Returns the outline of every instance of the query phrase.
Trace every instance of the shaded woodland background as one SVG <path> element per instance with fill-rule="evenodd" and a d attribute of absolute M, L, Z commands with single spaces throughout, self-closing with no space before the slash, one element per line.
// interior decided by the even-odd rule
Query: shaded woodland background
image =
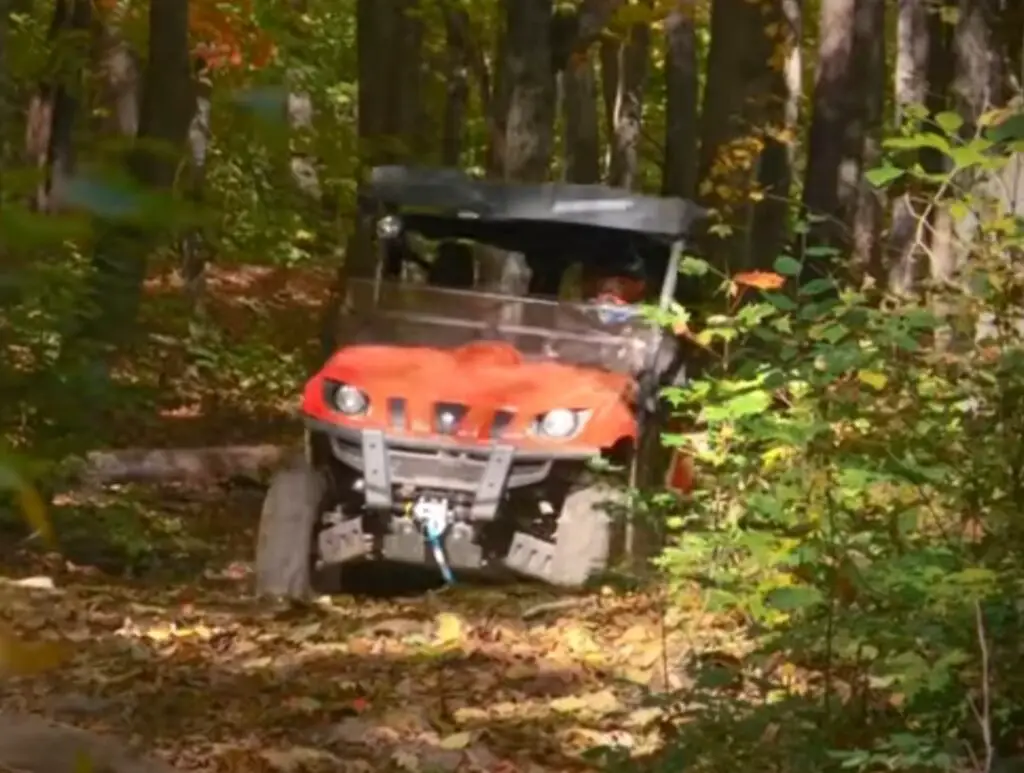
<path fill-rule="evenodd" d="M 657 749 L 605 748 L 600 764 L 629 769 L 710 771 L 752 764 L 776 770 L 1012 771 L 1022 769 L 1024 589 L 1024 365 L 1021 361 L 1020 105 L 1024 80 L 1024 3 L 1014 0 L 303 0 L 1 0 L 0 25 L 0 417 L 5 446 L 0 484 L 25 493 L 24 480 L 38 481 L 61 533 L 119 545 L 115 560 L 88 559 L 108 572 L 145 573 L 162 561 L 199 572 L 214 539 L 205 535 L 160 556 L 139 515 L 176 508 L 161 496 L 108 489 L 103 507 L 69 498 L 70 459 L 97 449 L 208 448 L 240 443 L 250 468 L 265 467 L 298 432 L 292 412 L 299 386 L 329 347 L 346 278 L 368 271 L 371 250 L 354 212 L 359 180 L 369 167 L 385 163 L 448 165 L 502 180 L 592 182 L 696 199 L 714 211 L 684 268 L 692 278 L 675 316 L 706 355 L 698 382 L 671 396 L 685 416 L 704 418 L 710 445 L 699 457 L 704 484 L 692 502 L 655 505 L 675 533 L 660 563 L 664 579 L 630 599 L 686 642 L 643 697 L 658 700 Z M 106 462 L 136 471 L 149 465 L 203 475 L 223 472 L 227 457 L 135 452 Z M 479 286 L 516 293 L 525 268 L 512 258 L 480 253 Z M 222 515 L 207 495 L 186 520 L 208 524 Z"/>

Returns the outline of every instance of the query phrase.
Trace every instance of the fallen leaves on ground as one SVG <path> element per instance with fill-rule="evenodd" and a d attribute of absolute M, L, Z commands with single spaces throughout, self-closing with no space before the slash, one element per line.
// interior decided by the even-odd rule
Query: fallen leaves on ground
<path fill-rule="evenodd" d="M 693 626 L 671 619 L 664 652 L 661 614 L 655 601 L 642 594 L 602 594 L 559 615 L 524 622 L 521 612 L 547 592 L 533 588 L 460 587 L 443 594 L 379 600 L 340 596 L 300 611 L 260 606 L 246 596 L 247 580 L 211 582 L 200 576 L 181 586 L 96 579 L 77 585 L 78 574 L 67 574 L 57 584 L 0 582 L 0 620 L 21 642 L 33 641 L 66 654 L 65 663 L 40 675 L 0 680 L 4 708 L 29 711 L 142 741 L 183 770 L 299 770 L 516 771 L 590 770 L 580 754 L 595 745 L 614 744 L 641 755 L 657 746 L 657 711 L 644 697 L 665 664 L 681 660 Z M 236 569 L 240 557 L 228 556 L 223 563 Z M 217 566 L 203 574 L 224 577 Z"/>

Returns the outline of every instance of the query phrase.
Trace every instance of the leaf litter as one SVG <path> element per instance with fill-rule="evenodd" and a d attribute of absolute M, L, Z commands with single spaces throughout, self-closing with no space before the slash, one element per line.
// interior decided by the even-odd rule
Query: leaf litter
<path fill-rule="evenodd" d="M 1 710 L 28 711 L 136 740 L 182 770 L 215 771 L 526 771 L 533 773 L 592 769 L 581 753 L 596 745 L 617 745 L 637 755 L 654 750 L 660 710 L 645 699 L 667 663 L 681 662 L 695 630 L 713 634 L 686 618 L 663 620 L 656 600 L 646 594 L 605 591 L 585 601 L 523 620 L 523 611 L 551 599 L 551 592 L 531 587 L 459 587 L 445 594 L 393 599 L 339 597 L 304 609 L 284 611 L 261 605 L 247 596 L 245 564 L 235 555 L 224 560 L 238 580 L 226 583 L 215 567 L 180 584 L 152 584 L 70 572 L 56 581 L 0 582 L 0 622 L 26 648 L 13 656 L 40 665 L 31 676 L 0 674 Z"/>

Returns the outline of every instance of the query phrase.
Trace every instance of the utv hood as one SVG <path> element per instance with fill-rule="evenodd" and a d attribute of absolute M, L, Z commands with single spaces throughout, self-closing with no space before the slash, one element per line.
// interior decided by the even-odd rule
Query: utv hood
<path fill-rule="evenodd" d="M 527 361 L 512 345 L 502 342 L 476 342 L 452 349 L 386 346 L 353 346 L 336 353 L 306 387 L 303 409 L 308 417 L 361 429 L 375 428 L 415 435 L 432 435 L 438 411 L 452 406 L 461 416 L 452 436 L 466 440 L 492 439 L 495 422 L 501 416 L 503 438 L 527 438 L 538 417 L 554 409 L 571 409 L 585 415 L 580 432 L 570 441 L 602 448 L 635 433 L 635 421 L 630 404 L 635 386 L 631 376 L 554 361 Z M 365 416 L 351 417 L 338 413 L 330 402 L 330 392 L 339 383 L 362 389 L 370 401 Z M 401 421 L 395 416 L 401 403 Z"/>

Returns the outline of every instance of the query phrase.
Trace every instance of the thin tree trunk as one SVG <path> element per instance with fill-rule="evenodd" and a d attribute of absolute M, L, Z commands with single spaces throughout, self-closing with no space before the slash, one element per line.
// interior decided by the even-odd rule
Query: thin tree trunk
<path fill-rule="evenodd" d="M 771 58 L 776 50 L 778 33 L 785 25 L 780 0 L 757 4 L 741 0 L 714 0 L 711 11 L 711 40 L 702 105 L 699 174 L 699 196 L 703 203 L 716 211 L 723 228 L 722 236 L 709 238 L 705 249 L 711 260 L 723 270 L 739 270 L 748 264 L 750 197 L 765 134 L 781 107 L 776 95 L 780 70 Z"/>
<path fill-rule="evenodd" d="M 445 166 L 459 166 L 462 156 L 469 97 L 470 51 L 470 22 L 468 13 L 464 8 L 451 6 L 445 9 L 446 55 L 446 96 L 441 141 L 441 161 Z"/>
<path fill-rule="evenodd" d="M 611 185 L 626 188 L 636 187 L 639 170 L 639 146 L 641 137 L 644 89 L 648 69 L 650 42 L 650 25 L 645 22 L 632 24 L 628 36 L 619 49 L 618 81 L 616 92 L 614 116 L 614 132 L 612 136 L 609 169 L 609 181 Z"/>
<path fill-rule="evenodd" d="M 885 56 L 885 0 L 859 0 L 856 17 L 855 56 L 862 74 L 860 78 L 864 131 L 861 169 L 866 171 L 877 166 L 882 160 L 881 144 L 884 116 L 886 71 Z M 872 187 L 861 174 L 857 204 L 853 221 L 853 253 L 851 257 L 851 267 L 857 277 L 872 275 L 878 281 L 882 280 L 882 227 L 884 202 L 882 192 Z"/>
<path fill-rule="evenodd" d="M 928 0 L 900 0 L 897 24 L 897 48 L 895 61 L 894 84 L 897 124 L 903 124 L 907 119 L 907 109 L 917 105 L 924 109 L 928 103 L 930 60 L 932 55 L 934 14 L 930 14 Z M 921 277 L 920 267 L 922 255 L 918 245 L 914 243 L 918 225 L 911 191 L 897 197 L 893 203 L 890 229 L 886 244 L 888 268 L 887 273 L 887 286 L 890 291 L 899 294 L 910 293 Z"/>
<path fill-rule="evenodd" d="M 616 113 L 616 101 L 620 79 L 620 55 L 621 41 L 610 37 L 606 37 L 601 40 L 599 47 L 599 56 L 601 76 L 601 89 L 604 125 L 604 129 L 607 140 L 607 149 L 605 154 L 604 165 L 606 172 L 610 170 L 612 146 L 616 125 L 615 117 Z"/>
<path fill-rule="evenodd" d="M 51 59 L 52 72 L 49 80 L 42 84 L 30 103 L 25 147 L 43 175 L 35 197 L 35 207 L 41 211 L 56 211 L 62 206 L 68 181 L 73 173 L 75 160 L 74 155 L 73 130 L 80 103 L 81 76 L 87 56 L 82 46 L 92 22 L 92 4 L 90 0 L 56 0 L 49 36 L 52 48 Z"/>
<path fill-rule="evenodd" d="M 841 249 L 850 245 L 850 229 L 858 202 L 864 147 L 863 92 L 855 59 L 856 0 L 822 0 L 818 70 L 812 100 L 812 117 L 809 134 L 808 155 L 803 201 L 806 212 L 816 220 L 809 236 L 813 242 Z M 808 277 L 828 272 L 824 261 L 817 259 L 806 262 Z"/>
<path fill-rule="evenodd" d="M 749 250 L 751 267 L 766 269 L 772 265 L 788 241 L 788 222 L 791 209 L 790 197 L 793 180 L 796 147 L 799 141 L 799 109 L 803 93 L 802 73 L 803 65 L 801 47 L 803 24 L 802 0 L 782 0 L 781 5 L 784 18 L 776 44 L 782 67 L 773 74 L 773 99 L 770 106 L 772 128 L 765 133 L 763 147 L 758 163 L 757 182 L 762 198 L 754 205 Z"/>
<path fill-rule="evenodd" d="M 665 51 L 664 72 L 666 95 L 665 155 L 662 188 L 663 195 L 693 198 L 696 194 L 699 138 L 699 62 L 693 0 L 683 0 L 665 19 Z"/>
<path fill-rule="evenodd" d="M 594 66 L 589 57 L 580 61 L 572 62 L 562 74 L 564 119 L 565 123 L 564 133 L 565 179 L 570 182 L 584 184 L 597 184 L 600 180 L 600 140 L 597 86 Z"/>
<path fill-rule="evenodd" d="M 151 0 L 148 19 L 149 56 L 146 64 L 137 142 L 129 157 L 128 172 L 143 188 L 166 194 L 171 192 L 178 164 L 178 152 L 183 150 L 195 108 L 188 37 L 188 0 Z M 106 221 L 98 224 L 98 234 L 93 255 L 92 301 L 98 311 L 86 321 L 84 332 L 87 338 L 116 342 L 133 330 L 149 253 L 163 235 L 173 230 L 173 223 L 147 225 L 131 222 Z"/>
<path fill-rule="evenodd" d="M 553 153 L 556 92 L 549 33 L 553 10 L 552 0 L 505 0 L 505 42 L 508 107 L 505 123 L 504 160 L 504 178 L 510 180 L 538 182 L 547 180 Z M 481 281 L 485 288 L 512 295 L 523 295 L 539 277 L 531 277 L 524 256 L 512 253 L 503 256 L 487 251 L 480 254 Z"/>

